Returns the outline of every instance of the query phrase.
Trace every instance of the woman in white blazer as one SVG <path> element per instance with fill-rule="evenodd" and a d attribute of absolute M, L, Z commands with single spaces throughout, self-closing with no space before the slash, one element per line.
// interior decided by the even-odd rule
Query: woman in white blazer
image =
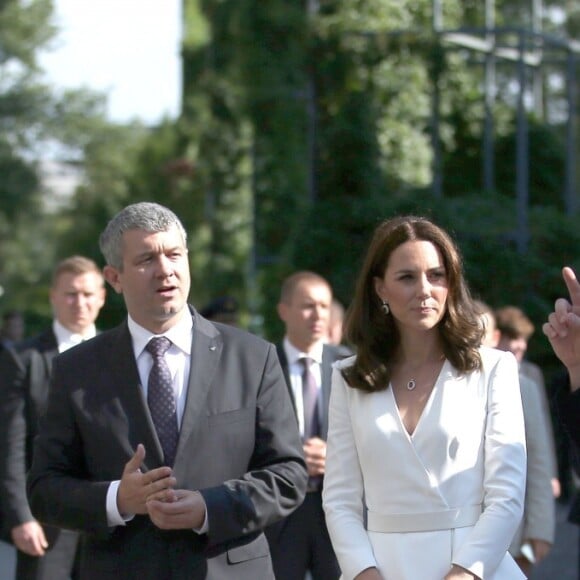
<path fill-rule="evenodd" d="M 346 335 L 358 354 L 335 365 L 331 395 L 326 470 L 323 499 L 329 531 L 345 580 L 453 580 L 468 579 L 513 580 L 525 578 L 507 551 L 522 516 L 526 468 L 524 424 L 514 355 L 480 346 L 483 331 L 463 277 L 460 255 L 453 241 L 442 229 L 426 219 L 407 216 L 385 221 L 375 230 L 346 320 Z"/>

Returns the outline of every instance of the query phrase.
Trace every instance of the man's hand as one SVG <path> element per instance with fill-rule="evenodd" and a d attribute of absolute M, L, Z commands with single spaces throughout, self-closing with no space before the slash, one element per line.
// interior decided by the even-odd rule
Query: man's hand
<path fill-rule="evenodd" d="M 551 544 L 545 541 L 537 539 L 530 539 L 529 542 L 531 546 L 534 556 L 535 560 L 535 564 L 537 564 L 546 557 L 549 552 L 551 548 Z"/>
<path fill-rule="evenodd" d="M 480 578 L 460 566 L 454 564 L 451 569 L 444 578 L 444 580 L 469 580 L 478 579 Z"/>
<path fill-rule="evenodd" d="M 564 280 L 568 289 L 570 301 L 563 298 L 558 299 L 555 303 L 555 311 L 548 316 L 548 322 L 543 325 L 543 332 L 548 338 L 556 355 L 567 368 L 570 375 L 571 386 L 573 390 L 580 388 L 580 284 L 576 278 L 574 271 L 568 267 L 564 267 L 562 272 Z"/>
<path fill-rule="evenodd" d="M 133 456 L 125 466 L 117 493 L 117 507 L 121 515 L 147 514 L 148 510 L 146 504 L 148 498 L 161 491 L 172 488 L 176 485 L 176 480 L 172 475 L 172 469 L 168 467 L 161 467 L 145 473 L 140 472 L 145 456 L 145 449 L 143 445 L 139 444 Z"/>
<path fill-rule="evenodd" d="M 205 501 L 200 493 L 196 491 L 167 489 L 157 493 L 149 498 L 147 502 L 147 510 L 152 521 L 156 526 L 163 530 L 178 529 L 200 529 L 205 521 L 206 509 Z"/>
<path fill-rule="evenodd" d="M 326 442 L 316 436 L 307 440 L 303 445 L 303 449 L 309 477 L 310 476 L 317 476 L 324 475 L 325 471 L 326 453 Z"/>
<path fill-rule="evenodd" d="M 355 577 L 355 580 L 382 580 L 382 576 L 375 566 L 364 570 Z"/>
<path fill-rule="evenodd" d="M 12 528 L 11 535 L 14 545 L 21 551 L 31 556 L 35 556 L 39 557 L 44 555 L 48 545 L 44 532 L 41 526 L 37 521 L 33 520 Z"/>

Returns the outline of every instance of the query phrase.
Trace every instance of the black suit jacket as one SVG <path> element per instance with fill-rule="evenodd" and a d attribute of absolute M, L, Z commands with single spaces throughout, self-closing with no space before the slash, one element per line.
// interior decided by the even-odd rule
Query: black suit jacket
<path fill-rule="evenodd" d="M 33 441 L 37 433 L 40 418 L 45 411 L 49 387 L 52 362 L 58 353 L 57 340 L 51 328 L 23 342 L 10 349 L 5 349 L 0 356 L 0 450 L 0 497 L 2 504 L 4 537 L 10 540 L 10 529 L 34 519 L 26 495 L 26 473 L 32 462 Z M 44 527 L 49 543 L 53 542 L 58 534 L 58 528 Z"/>
<path fill-rule="evenodd" d="M 28 490 L 33 513 L 42 521 L 84 532 L 82 579 L 135 578 L 240 579 L 273 578 L 268 546 L 261 529 L 292 512 L 304 498 L 307 476 L 295 417 L 273 345 L 239 329 L 209 322 L 194 312 L 191 369 L 174 468 L 178 488 L 201 491 L 207 507 L 209 533 L 200 535 L 188 530 L 162 532 L 145 516 L 137 516 L 125 525 L 108 529 L 105 505 L 110 482 L 118 479 L 139 442 L 146 446 L 145 470 L 162 466 L 162 451 L 139 381 L 129 330 L 126 323 L 58 356 L 53 367 L 53 379 L 48 408 L 36 443 Z"/>
<path fill-rule="evenodd" d="M 580 389 L 571 393 L 568 372 L 563 372 L 557 376 L 553 383 L 554 397 L 556 405 L 556 426 L 562 426 L 570 442 L 569 446 L 561 444 L 563 451 L 558 455 L 563 456 L 560 467 L 564 464 L 567 469 L 571 469 L 580 476 Z M 580 494 L 575 491 L 571 504 L 568 520 L 576 525 L 580 524 Z M 570 475 L 566 473 L 566 478 Z"/>

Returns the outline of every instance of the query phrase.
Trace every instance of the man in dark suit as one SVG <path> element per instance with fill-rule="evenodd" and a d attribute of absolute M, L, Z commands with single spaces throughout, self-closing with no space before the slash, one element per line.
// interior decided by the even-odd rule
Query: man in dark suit
<path fill-rule="evenodd" d="M 95 335 L 95 321 L 105 300 L 104 278 L 99 268 L 92 260 L 79 256 L 73 256 L 62 261 L 54 269 L 50 292 L 50 300 L 53 312 L 53 322 L 50 328 L 4 352 L 0 358 L 0 476 L 0 497 L 9 538 L 17 548 L 16 579 L 52 580 L 67 579 L 75 576 L 75 557 L 78 534 L 49 526 L 41 526 L 33 517 L 26 496 L 26 472 L 31 466 L 33 441 L 38 431 L 39 418 L 45 412 L 52 363 L 57 354 Z"/>
<path fill-rule="evenodd" d="M 35 446 L 33 463 L 27 482 L 32 511 L 42 521 L 82 531 L 81 579 L 100 580 L 125 578 L 158 579 L 273 579 L 272 566 L 263 528 L 292 512 L 304 498 L 307 476 L 292 406 L 273 345 L 239 329 L 207 321 L 187 304 L 190 282 L 185 229 L 173 212 L 157 204 L 143 202 L 128 206 L 109 222 L 99 241 L 107 263 L 103 273 L 115 291 L 122 294 L 128 311 L 127 322 L 56 358 L 48 407 Z"/>
<path fill-rule="evenodd" d="M 561 390 L 558 395 L 557 404 L 559 416 L 567 432 L 580 451 L 580 285 L 573 270 L 566 266 L 563 270 L 563 277 L 568 289 L 570 300 L 561 298 L 556 301 L 554 311 L 549 315 L 548 320 L 543 326 L 543 332 L 547 336 L 556 355 L 564 365 L 568 373 L 569 390 Z"/>
<path fill-rule="evenodd" d="M 0 352 L 13 346 L 24 338 L 25 326 L 23 314 L 17 310 L 8 310 L 2 314 L 2 325 L 0 329 Z"/>
<path fill-rule="evenodd" d="M 572 442 L 572 447 L 566 459 L 570 459 L 574 471 L 578 472 L 580 463 L 580 285 L 573 270 L 568 267 L 564 267 L 562 272 L 569 294 L 569 300 L 562 298 L 556 300 L 554 311 L 549 315 L 548 320 L 543 326 L 543 332 L 548 338 L 555 354 L 565 366 L 567 376 L 559 376 L 555 385 L 554 396 L 557 416 L 563 428 Z M 578 492 L 573 499 L 568 519 L 572 523 L 580 525 L 580 496 Z"/>
<path fill-rule="evenodd" d="M 322 507 L 322 483 L 325 470 L 326 438 L 328 427 L 328 410 L 333 362 L 349 355 L 350 351 L 344 347 L 327 344 L 328 330 L 332 293 L 329 283 L 322 277 L 312 272 L 302 271 L 289 276 L 282 285 L 278 313 L 285 325 L 286 331 L 284 340 L 277 348 L 298 421 L 309 475 L 308 491 L 304 503 L 292 514 L 267 530 L 275 572 L 277 580 L 303 580 L 308 571 L 314 580 L 332 580 L 340 577 L 340 570 L 330 541 Z M 311 387 L 313 395 L 307 393 Z"/>

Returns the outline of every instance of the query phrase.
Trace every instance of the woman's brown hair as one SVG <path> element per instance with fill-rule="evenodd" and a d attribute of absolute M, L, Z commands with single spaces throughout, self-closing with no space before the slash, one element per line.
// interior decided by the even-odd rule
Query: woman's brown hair
<path fill-rule="evenodd" d="M 449 288 L 446 310 L 438 326 L 446 358 L 461 372 L 468 372 L 482 367 L 478 349 L 482 338 L 482 330 L 463 273 L 462 260 L 457 246 L 445 231 L 426 218 L 411 216 L 400 216 L 382 222 L 375 230 L 356 284 L 354 297 L 345 319 L 345 335 L 348 342 L 356 349 L 357 357 L 353 365 L 342 370 L 343 376 L 351 387 L 367 391 L 379 391 L 388 388 L 391 372 L 391 366 L 399 345 L 399 332 L 391 314 L 384 314 L 380 300 L 375 289 L 375 279 L 384 277 L 392 252 L 407 241 L 429 241 L 440 251 L 445 268 Z"/>

